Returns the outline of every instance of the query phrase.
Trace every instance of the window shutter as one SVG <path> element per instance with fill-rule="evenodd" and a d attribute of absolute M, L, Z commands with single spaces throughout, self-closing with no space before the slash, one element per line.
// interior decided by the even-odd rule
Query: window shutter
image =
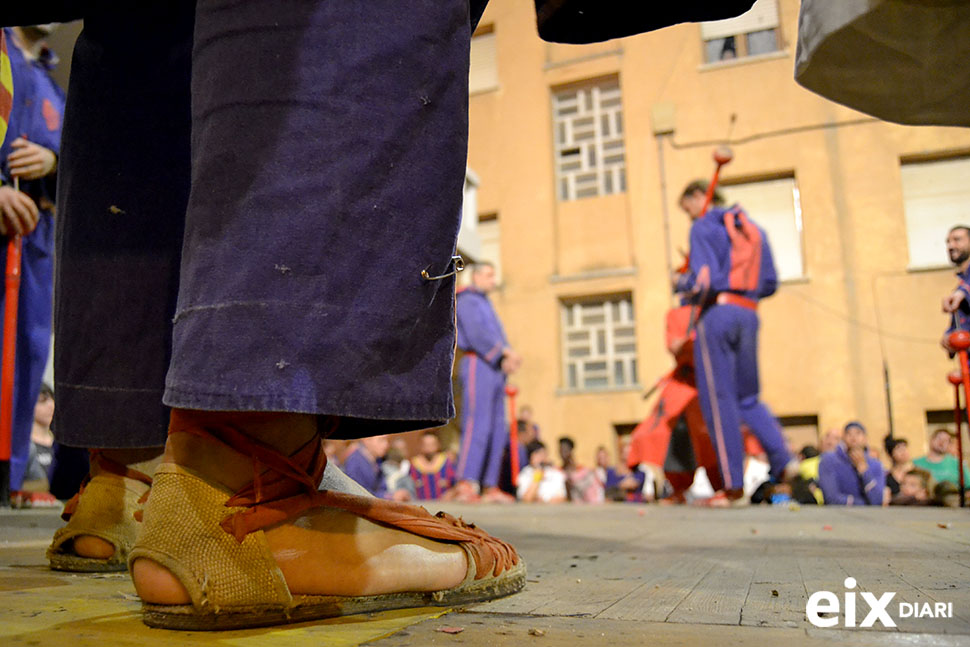
<path fill-rule="evenodd" d="M 494 89 L 498 87 L 498 80 L 495 33 L 491 32 L 473 37 L 471 42 L 469 80 L 469 92 L 472 93 Z"/>
<path fill-rule="evenodd" d="M 950 265 L 946 250 L 945 241 L 950 228 L 958 224 L 968 224 L 967 207 L 970 202 L 970 184 L 966 181 L 970 174 L 970 157 L 931 162 L 903 164 L 901 172 L 910 268 L 943 267 Z"/>

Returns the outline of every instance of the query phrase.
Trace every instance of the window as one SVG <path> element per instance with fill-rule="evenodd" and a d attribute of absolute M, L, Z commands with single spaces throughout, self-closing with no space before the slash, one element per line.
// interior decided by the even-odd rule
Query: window
<path fill-rule="evenodd" d="M 477 30 L 471 41 L 469 76 L 469 94 L 498 89 L 498 78 L 495 35 L 493 27 L 491 25 L 481 27 Z"/>
<path fill-rule="evenodd" d="M 772 180 L 747 183 L 720 187 L 728 205 L 740 204 L 756 223 L 764 229 L 768 237 L 779 281 L 802 278 L 805 274 L 803 260 L 802 237 L 802 218 L 798 188 L 794 178 L 782 178 Z"/>
<path fill-rule="evenodd" d="M 920 268 L 944 267 L 950 265 L 945 244 L 947 233 L 952 226 L 959 224 L 968 224 L 967 205 L 970 201 L 970 183 L 966 182 L 970 174 L 970 158 L 959 158 L 931 162 L 903 164 L 901 168 L 902 186 L 909 253 L 909 268 Z"/>
<path fill-rule="evenodd" d="M 701 23 L 702 38 L 704 42 L 705 62 L 709 63 L 769 53 L 779 50 L 779 24 L 777 0 L 757 0 L 750 10 L 740 16 L 724 20 Z"/>
<path fill-rule="evenodd" d="M 571 200 L 626 191 L 625 156 L 620 85 L 615 77 L 593 84 L 556 90 L 553 95 L 553 113 L 557 190 L 560 200 Z"/>
<path fill-rule="evenodd" d="M 567 389 L 580 390 L 590 390 L 602 388 L 629 387 L 637 385 L 635 328 L 631 294 L 627 294 L 590 300 L 564 302 L 561 307 L 564 384 Z"/>
<path fill-rule="evenodd" d="M 814 414 L 802 415 L 777 416 L 777 420 L 782 427 L 783 435 L 794 452 L 798 452 L 807 445 L 817 447 L 820 439 L 819 433 L 818 416 Z"/>

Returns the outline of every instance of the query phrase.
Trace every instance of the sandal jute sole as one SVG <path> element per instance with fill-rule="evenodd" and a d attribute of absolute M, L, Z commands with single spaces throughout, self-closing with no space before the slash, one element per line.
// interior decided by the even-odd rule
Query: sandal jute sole
<path fill-rule="evenodd" d="M 74 572 L 122 572 L 127 570 L 128 554 L 135 542 L 140 523 L 134 515 L 142 507 L 140 503 L 150 486 L 141 481 L 105 471 L 91 478 L 77 499 L 68 504 L 65 514 L 68 518 L 68 524 L 55 532 L 52 542 L 46 553 L 51 569 Z M 81 535 L 97 537 L 111 544 L 115 552 L 107 559 L 82 557 L 73 552 L 73 540 Z"/>
<path fill-rule="evenodd" d="M 421 509 L 348 494 L 320 492 L 321 500 L 384 524 L 438 539 L 453 529 L 447 523 L 460 524 L 453 533 L 468 540 L 453 540 L 465 550 L 470 565 L 465 579 L 457 588 L 433 592 L 407 592 L 358 597 L 291 595 L 281 572 L 271 554 L 262 529 L 234 534 L 227 530 L 227 520 L 246 513 L 246 508 L 229 504 L 231 493 L 191 470 L 172 464 L 162 464 L 156 472 L 151 497 L 137 543 L 129 556 L 129 564 L 140 558 L 150 559 L 167 569 L 182 583 L 193 603 L 189 605 L 143 604 L 143 621 L 150 626 L 181 630 L 221 630 L 274 625 L 393 609 L 429 606 L 450 606 L 480 602 L 515 593 L 525 587 L 525 565 L 509 546 L 466 524 L 452 519 L 446 523 Z M 504 557 L 482 557 L 496 545 Z M 373 510 L 390 510 L 389 515 Z"/>

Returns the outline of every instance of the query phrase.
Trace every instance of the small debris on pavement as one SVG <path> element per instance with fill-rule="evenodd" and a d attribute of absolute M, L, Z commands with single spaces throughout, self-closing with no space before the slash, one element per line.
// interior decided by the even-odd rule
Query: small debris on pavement
<path fill-rule="evenodd" d="M 758 534 L 758 530 L 755 528 L 751 528 L 750 531 L 752 535 L 754 535 Z"/>
<path fill-rule="evenodd" d="M 448 626 L 441 626 L 436 629 L 436 631 L 449 634 L 456 634 L 460 633 L 464 631 L 464 627 Z"/>
<path fill-rule="evenodd" d="M 534 636 L 541 637 L 545 635 L 546 631 L 541 629 L 535 628 L 531 628 L 528 630 L 528 634 Z"/>
<path fill-rule="evenodd" d="M 951 523 L 947 522 L 939 522 L 938 521 L 937 526 L 942 529 L 948 529 L 951 527 Z"/>
<path fill-rule="evenodd" d="M 772 597 L 779 597 L 779 592 L 780 591 L 772 589 L 771 592 Z"/>
<path fill-rule="evenodd" d="M 823 525 L 822 529 L 825 531 L 830 531 L 833 529 L 831 525 L 825 524 L 827 525 Z"/>

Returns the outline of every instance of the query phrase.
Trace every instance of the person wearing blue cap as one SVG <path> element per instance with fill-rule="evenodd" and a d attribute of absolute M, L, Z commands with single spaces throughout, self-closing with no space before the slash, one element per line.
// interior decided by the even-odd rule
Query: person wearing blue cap
<path fill-rule="evenodd" d="M 834 451 L 823 454 L 819 463 L 819 484 L 823 492 L 825 503 L 829 505 L 883 505 L 885 475 L 883 467 L 877 459 L 868 453 L 866 428 L 859 421 L 848 422 L 844 428 L 843 441 Z"/>

